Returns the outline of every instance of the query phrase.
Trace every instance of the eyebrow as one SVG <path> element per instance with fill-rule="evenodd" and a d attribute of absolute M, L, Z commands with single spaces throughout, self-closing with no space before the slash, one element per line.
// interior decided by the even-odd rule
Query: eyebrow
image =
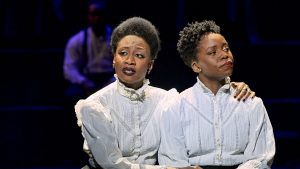
<path fill-rule="evenodd" d="M 217 45 L 212 45 L 214 46 L 210 46 L 206 48 L 206 50 L 213 49 L 217 48 Z"/>
<path fill-rule="evenodd" d="M 137 46 L 136 49 L 143 50 L 147 49 L 146 48 L 141 46 Z M 119 47 L 123 49 L 128 49 L 132 46 L 122 46 L 124 47 Z"/>

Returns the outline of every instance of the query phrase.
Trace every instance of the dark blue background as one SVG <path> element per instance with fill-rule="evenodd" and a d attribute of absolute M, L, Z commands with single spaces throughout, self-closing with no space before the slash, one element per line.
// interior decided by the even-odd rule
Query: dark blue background
<path fill-rule="evenodd" d="M 288 169 L 299 168 L 299 129 L 298 122 L 300 99 L 300 95 L 298 87 L 298 78 L 300 35 L 297 12 L 297 3 L 291 0 L 280 1 L 268 0 L 220 0 L 216 1 L 182 0 L 121 1 L 109 0 L 108 7 L 111 25 L 115 26 L 127 18 L 133 16 L 140 16 L 150 20 L 156 25 L 161 34 L 162 48 L 157 61 L 150 77 L 152 85 L 168 89 L 175 87 L 180 91 L 192 85 L 196 79 L 196 75 L 186 66 L 181 61 L 176 51 L 176 45 L 179 31 L 189 22 L 213 19 L 222 27 L 221 31 L 229 42 L 235 58 L 235 68 L 232 81 L 242 81 L 248 84 L 264 102 L 269 113 L 275 133 L 277 150 L 273 168 L 284 168 Z M 66 107 L 63 92 L 66 84 L 63 79 L 62 66 L 65 45 L 68 38 L 86 25 L 85 16 L 85 0 L 0 0 L 0 129 L 0 143 L 1 149 L 0 168 L 79 168 L 85 163 L 85 155 L 82 151 L 82 139 L 80 131 L 76 124 L 75 113 Z"/>

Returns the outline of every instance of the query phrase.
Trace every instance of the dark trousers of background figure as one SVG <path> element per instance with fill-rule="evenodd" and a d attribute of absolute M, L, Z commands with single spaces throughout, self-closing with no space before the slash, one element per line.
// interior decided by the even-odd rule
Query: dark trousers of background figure
<path fill-rule="evenodd" d="M 64 124 L 68 130 L 69 132 L 65 135 L 67 135 L 68 141 L 70 144 L 66 146 L 70 149 L 70 150 L 73 157 L 74 165 L 78 165 L 78 167 L 82 167 L 88 163 L 89 159 L 88 155 L 83 151 L 83 141 L 84 141 L 82 136 L 80 127 L 78 127 L 77 122 L 77 118 L 76 116 L 74 107 L 78 100 L 87 98 L 88 96 L 106 86 L 111 83 L 115 81 L 114 75 L 113 71 L 112 73 L 90 74 L 87 75 L 88 78 L 94 82 L 97 86 L 98 87 L 90 91 L 86 91 L 83 87 L 77 84 L 66 84 L 64 94 L 65 99 L 64 97 L 65 104 L 64 102 L 65 111 L 64 118 L 66 118 L 66 124 Z"/>

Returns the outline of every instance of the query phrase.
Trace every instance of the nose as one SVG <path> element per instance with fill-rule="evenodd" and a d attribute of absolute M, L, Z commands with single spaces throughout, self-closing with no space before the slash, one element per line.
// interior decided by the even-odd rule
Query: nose
<path fill-rule="evenodd" d="M 229 58 L 229 53 L 230 52 L 221 50 L 220 55 L 220 59 L 225 59 Z"/>
<path fill-rule="evenodd" d="M 228 54 L 223 54 L 222 56 L 221 54 L 221 59 L 228 59 L 229 58 Z"/>
<path fill-rule="evenodd" d="M 131 55 L 128 55 L 125 60 L 125 63 L 129 65 L 135 65 L 135 57 Z"/>

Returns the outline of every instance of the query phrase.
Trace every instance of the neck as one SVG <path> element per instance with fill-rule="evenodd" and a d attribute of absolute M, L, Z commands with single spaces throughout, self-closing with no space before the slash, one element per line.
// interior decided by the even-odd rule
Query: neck
<path fill-rule="evenodd" d="M 214 95 L 216 95 L 219 89 L 225 84 L 225 80 L 224 78 L 220 80 L 216 80 L 215 78 L 210 78 L 204 77 L 199 75 L 198 77 L 201 82 L 209 89 L 210 89 L 213 94 L 214 92 Z"/>
<path fill-rule="evenodd" d="M 122 84 L 128 88 L 130 88 L 136 90 L 137 90 L 143 86 L 143 81 L 139 83 L 130 84 L 122 81 L 119 79 L 119 80 Z"/>

